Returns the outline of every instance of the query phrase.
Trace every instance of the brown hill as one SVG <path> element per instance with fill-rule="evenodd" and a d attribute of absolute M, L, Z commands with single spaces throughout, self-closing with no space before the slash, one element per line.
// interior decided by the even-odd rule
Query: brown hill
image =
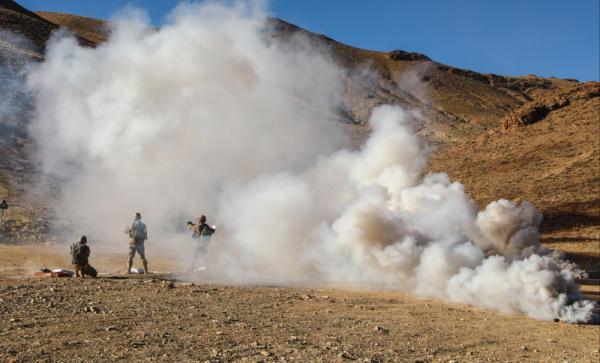
<path fill-rule="evenodd" d="M 45 45 L 52 33 L 58 30 L 62 25 L 48 20 L 24 8 L 12 0 L 0 0 L 0 29 L 7 30 L 28 40 L 25 47 L 23 43 L 8 42 L 4 37 L 0 38 L 0 48 L 13 48 L 10 50 L 25 52 L 25 54 L 34 58 L 43 57 Z M 94 46 L 98 42 L 87 39 L 74 32 L 80 43 L 86 46 Z M 64 28 L 69 29 L 65 24 Z"/>
<path fill-rule="evenodd" d="M 106 41 L 109 35 L 109 27 L 106 21 L 75 15 L 52 12 L 37 12 L 36 14 L 47 21 L 66 29 L 80 37 L 94 44 L 97 44 Z"/>
<path fill-rule="evenodd" d="M 548 98 L 530 102 L 508 114 L 504 124 L 470 139 L 453 141 L 440 146 L 430 162 L 432 170 L 447 171 L 452 178 L 463 181 L 473 197 L 482 205 L 502 196 L 510 198 L 531 200 L 544 214 L 543 231 L 545 241 L 554 247 L 574 251 L 578 251 L 597 256 L 599 252 L 600 198 L 600 143 L 599 139 L 600 113 L 600 99 L 598 95 L 599 83 L 589 83 L 576 86 L 567 93 L 559 93 Z M 535 111 L 541 105 L 549 108 L 543 112 Z M 529 120 L 512 124 L 513 120 Z"/>
<path fill-rule="evenodd" d="M 34 13 L 28 10 L 20 5 L 14 1 L 10 0 L 0 0 L 0 8 L 18 13 L 28 17 L 36 18 L 39 20 L 43 20 L 40 18 Z"/>
<path fill-rule="evenodd" d="M 28 40 L 26 44 L 9 41 L 4 35 L 0 40 L 0 49 L 5 49 L 9 48 L 13 52 L 21 51 L 33 57 L 43 57 L 43 46 L 53 31 L 59 27 L 26 10 L 14 2 L 9 0 L 0 0 L 0 19 L 1 29 L 5 31 L 9 31 Z"/>
<path fill-rule="evenodd" d="M 580 254 L 578 258 L 597 259 L 599 254 L 600 176 L 599 152 L 600 100 L 597 82 L 582 84 L 577 81 L 533 76 L 511 77 L 473 72 L 438 63 L 421 54 L 402 51 L 382 52 L 359 49 L 339 43 L 323 35 L 312 33 L 278 19 L 271 19 L 269 24 L 276 37 L 283 38 L 302 32 L 320 46 L 330 49 L 336 60 L 349 70 L 344 110 L 339 116 L 346 121 L 358 145 L 368 132 L 367 120 L 370 110 L 375 106 L 386 103 L 398 104 L 414 112 L 414 124 L 435 148 L 430 164 L 430 170 L 448 172 L 451 178 L 461 180 L 478 203 L 483 204 L 502 197 L 531 200 L 546 216 L 543 226 L 544 241 L 550 245 Z M 22 35 L 33 45 L 29 48 L 2 43 L 0 58 L 5 64 L 17 54 L 35 59 L 42 59 L 44 45 L 51 33 L 62 27 L 76 34 L 83 45 L 94 46 L 108 37 L 108 27 L 105 21 L 66 14 L 41 12 L 33 14 L 12 1 L 2 0 L 0 4 L 0 26 Z M 10 152 L 10 161 L 0 161 L 0 194 L 10 189 L 14 196 L 32 170 L 26 133 L 17 127 L 13 130 L 3 130 L 3 152 Z M 367 68 L 372 70 L 375 77 L 359 77 Z M 27 115 L 21 115 L 21 126 L 26 123 Z"/>
<path fill-rule="evenodd" d="M 375 71 L 377 76 L 375 81 L 368 83 L 361 82 L 360 78 L 350 78 L 348 85 L 348 106 L 354 119 L 361 124 L 365 123 L 372 107 L 385 103 L 399 104 L 410 110 L 418 108 L 420 115 L 417 124 L 423 128 L 423 132 L 431 141 L 440 142 L 471 137 L 487 130 L 496 128 L 507 112 L 549 92 L 558 92 L 575 86 L 579 83 L 574 80 L 549 79 L 534 76 L 516 77 L 505 77 L 492 74 L 482 74 L 438 63 L 421 54 L 401 51 L 383 52 L 365 50 L 352 47 L 339 43 L 325 36 L 312 33 L 278 19 L 271 19 L 272 26 L 279 36 L 287 37 L 297 33 L 303 33 L 317 43 L 328 47 L 340 64 L 357 73 L 361 71 L 367 66 Z"/>

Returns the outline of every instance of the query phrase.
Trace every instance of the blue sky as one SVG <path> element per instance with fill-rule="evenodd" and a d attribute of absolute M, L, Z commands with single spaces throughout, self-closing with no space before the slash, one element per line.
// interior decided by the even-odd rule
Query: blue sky
<path fill-rule="evenodd" d="M 395 49 L 420 52 L 439 62 L 480 72 L 507 75 L 535 74 L 548 77 L 575 78 L 582 81 L 599 80 L 599 38 L 600 0 L 506 0 L 498 1 L 476 0 L 414 0 L 410 1 L 390 0 L 271 0 L 269 7 L 271 14 L 312 31 L 324 34 L 343 43 L 362 48 L 387 51 Z M 110 18 L 111 14 L 128 4 L 146 9 L 155 25 L 160 25 L 164 16 L 179 2 L 175 0 L 107 0 L 97 1 L 57 0 L 16 0 L 22 5 L 32 10 L 58 11 L 105 19 Z"/>

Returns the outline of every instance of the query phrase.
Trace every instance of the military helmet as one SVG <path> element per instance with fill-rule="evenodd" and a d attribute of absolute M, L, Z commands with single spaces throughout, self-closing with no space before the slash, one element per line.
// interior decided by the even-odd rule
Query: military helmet
<path fill-rule="evenodd" d="M 87 243 L 87 238 L 84 234 L 84 236 L 81 236 L 80 241 L 80 243 L 85 244 Z"/>
<path fill-rule="evenodd" d="M 135 220 L 141 219 L 141 214 L 138 212 L 136 212 L 133 217 L 134 217 L 134 221 Z"/>
<path fill-rule="evenodd" d="M 204 215 L 200 215 L 197 219 L 198 221 L 202 223 L 206 222 L 206 216 Z"/>

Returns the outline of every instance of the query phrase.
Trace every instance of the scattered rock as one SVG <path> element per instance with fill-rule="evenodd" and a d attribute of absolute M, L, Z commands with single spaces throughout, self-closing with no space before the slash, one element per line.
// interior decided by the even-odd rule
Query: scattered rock
<path fill-rule="evenodd" d="M 146 344 L 144 342 L 140 341 L 134 341 L 131 343 L 134 348 L 137 348 L 142 347 Z"/>
<path fill-rule="evenodd" d="M 91 313 L 98 314 L 102 313 L 102 311 L 99 307 L 95 306 L 88 306 L 84 309 L 85 311 L 86 312 Z"/>
<path fill-rule="evenodd" d="M 339 352 L 338 357 L 345 359 L 352 360 L 357 360 L 351 354 L 346 351 L 344 351 L 340 353 Z"/>
<path fill-rule="evenodd" d="M 386 328 L 382 326 L 375 326 L 373 329 L 374 332 L 380 333 L 384 333 L 384 334 L 389 332 L 389 329 Z"/>
<path fill-rule="evenodd" d="M 531 101 L 511 112 L 503 119 L 503 127 L 506 129 L 517 127 L 521 127 L 535 123 L 545 118 L 551 112 L 570 105 L 573 101 L 592 98 L 600 96 L 600 85 L 590 83 L 586 84 L 582 84 L 558 95 L 554 94 L 541 99 Z"/>
<path fill-rule="evenodd" d="M 395 50 L 388 53 L 388 56 L 395 61 L 425 61 L 430 60 L 430 58 L 423 54 L 414 52 L 408 52 L 400 50 Z"/>

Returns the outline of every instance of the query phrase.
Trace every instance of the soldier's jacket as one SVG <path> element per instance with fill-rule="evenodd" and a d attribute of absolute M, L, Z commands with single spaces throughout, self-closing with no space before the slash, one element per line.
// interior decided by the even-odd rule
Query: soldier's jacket
<path fill-rule="evenodd" d="M 216 231 L 206 223 L 201 223 L 195 224 L 193 223 L 189 225 L 189 227 L 193 232 L 192 238 L 197 239 L 203 236 L 210 236 Z"/>
<path fill-rule="evenodd" d="M 71 248 L 72 258 L 72 265 L 78 265 L 83 266 L 88 265 L 89 257 L 91 253 L 89 246 L 80 242 L 75 242 Z"/>
<path fill-rule="evenodd" d="M 130 238 L 130 242 L 133 244 L 139 244 L 144 242 L 147 238 L 147 229 L 145 224 L 141 220 L 137 220 L 132 223 L 131 227 L 127 231 Z"/>

